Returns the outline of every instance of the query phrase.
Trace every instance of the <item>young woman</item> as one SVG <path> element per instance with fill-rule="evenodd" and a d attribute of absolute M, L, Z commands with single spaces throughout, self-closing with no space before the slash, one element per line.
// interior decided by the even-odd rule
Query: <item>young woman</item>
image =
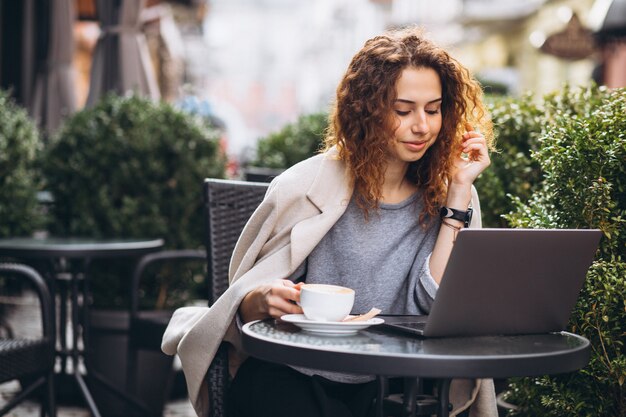
<path fill-rule="evenodd" d="M 231 262 L 231 288 L 207 312 L 177 311 L 164 338 L 164 352 L 180 354 L 190 387 L 190 394 L 199 413 L 204 409 L 202 379 L 221 338 L 237 343 L 237 323 L 303 312 L 294 302 L 299 300 L 299 282 L 339 284 L 356 290 L 354 312 L 365 312 L 374 306 L 389 314 L 428 314 L 458 230 L 464 227 L 480 227 L 480 208 L 473 182 L 489 164 L 490 126 L 481 101 L 481 88 L 464 67 L 441 48 L 428 41 L 417 28 L 409 28 L 383 34 L 367 41 L 351 62 L 338 88 L 323 152 L 288 169 L 271 183 L 265 199 L 242 232 Z M 373 376 L 343 374 L 271 364 L 249 357 L 237 371 L 231 389 L 230 410 L 233 416 L 365 416 L 369 414 L 376 389 Z M 458 411 L 473 406 L 481 416 L 496 412 L 491 381 L 460 381 L 450 390 Z"/>

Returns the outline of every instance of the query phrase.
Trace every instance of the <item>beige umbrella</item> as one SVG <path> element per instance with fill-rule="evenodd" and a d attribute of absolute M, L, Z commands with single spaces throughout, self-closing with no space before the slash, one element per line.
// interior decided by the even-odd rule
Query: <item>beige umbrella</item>
<path fill-rule="evenodd" d="M 89 95 L 87 101 L 87 106 L 91 106 L 108 91 L 114 91 L 121 95 L 131 91 L 156 99 L 161 98 L 151 62 L 145 36 L 141 30 L 140 14 L 145 5 L 145 0 L 123 0 L 119 3 L 108 0 L 97 0 L 97 7 L 102 33 L 96 45 L 92 65 Z"/>
<path fill-rule="evenodd" d="M 76 110 L 75 73 L 72 64 L 74 49 L 73 26 L 75 18 L 74 2 L 65 0 L 52 0 L 50 4 L 51 9 L 50 32 L 48 51 L 48 56 L 45 67 L 37 76 L 33 96 L 31 109 L 33 116 L 49 134 L 53 133 L 60 124 L 63 118 Z"/>

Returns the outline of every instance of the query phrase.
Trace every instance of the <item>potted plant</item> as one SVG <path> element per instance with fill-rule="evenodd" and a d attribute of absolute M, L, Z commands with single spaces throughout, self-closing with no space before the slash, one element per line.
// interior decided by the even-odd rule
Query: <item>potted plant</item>
<path fill-rule="evenodd" d="M 244 170 L 244 178 L 251 181 L 269 181 L 285 169 L 315 154 L 322 146 L 328 118 L 327 113 L 315 113 L 300 116 L 296 122 L 287 125 L 280 130 L 260 139 L 257 144 L 256 151 L 256 157 Z"/>
<path fill-rule="evenodd" d="M 489 102 L 488 109 L 493 121 L 494 135 L 497 139 L 496 145 L 498 149 L 491 154 L 491 166 L 481 174 L 475 183 L 480 198 L 483 227 L 508 227 L 508 223 L 503 216 L 513 210 L 515 206 L 510 196 L 515 196 L 525 200 L 531 196 L 540 180 L 542 174 L 538 162 L 532 159 L 531 154 L 536 151 L 543 121 L 542 117 L 543 113 L 534 100 L 533 95 L 527 94 L 519 98 L 507 97 L 495 97 Z"/>
<path fill-rule="evenodd" d="M 40 177 L 37 170 L 37 161 L 42 149 L 42 144 L 38 130 L 35 124 L 29 117 L 25 109 L 21 108 L 15 103 L 7 92 L 0 90 L 0 219 L 0 237 L 13 237 L 30 235 L 45 225 L 45 214 L 41 209 L 37 200 L 37 194 L 40 189 Z"/>
<path fill-rule="evenodd" d="M 201 190 L 204 177 L 224 177 L 225 158 L 219 147 L 219 133 L 202 119 L 183 112 L 166 103 L 156 103 L 135 95 L 124 97 L 109 94 L 93 107 L 76 113 L 69 118 L 52 139 L 43 159 L 43 172 L 46 179 L 46 187 L 54 196 L 49 229 L 52 235 L 104 238 L 163 238 L 167 249 L 194 249 L 202 246 L 204 225 Z M 90 357 L 107 362 L 101 364 L 91 363 L 111 381 L 122 388 L 125 382 L 126 331 L 128 327 L 128 282 L 135 260 L 93 261 L 90 268 L 91 305 L 89 350 Z M 187 275 L 166 267 L 149 286 L 144 285 L 140 299 L 143 307 L 153 309 L 173 308 L 196 298 L 206 299 L 206 285 L 202 270 Z M 162 389 L 167 385 L 154 374 L 154 370 L 171 368 L 171 358 L 159 353 L 145 369 L 149 369 L 148 377 L 137 381 L 146 396 L 143 400 L 159 413 L 167 396 Z M 95 385 L 92 391 L 108 409 L 102 410 L 105 415 L 126 415 L 123 403 Z M 146 361 L 152 352 L 147 352 L 140 364 Z"/>
<path fill-rule="evenodd" d="M 506 216 L 513 227 L 544 228 L 599 228 L 604 234 L 596 259 L 592 264 L 570 321 L 569 330 L 587 337 L 593 346 L 589 365 L 580 372 L 564 375 L 517 379 L 511 383 L 506 399 L 518 407 L 510 416 L 626 416 L 626 352 L 624 345 L 626 282 L 626 264 L 624 249 L 626 245 L 626 108 L 626 89 L 610 89 L 595 87 L 570 89 L 545 97 L 542 104 L 542 127 L 537 150 L 531 155 L 543 171 L 543 179 L 528 201 L 516 198 L 514 211 Z"/>

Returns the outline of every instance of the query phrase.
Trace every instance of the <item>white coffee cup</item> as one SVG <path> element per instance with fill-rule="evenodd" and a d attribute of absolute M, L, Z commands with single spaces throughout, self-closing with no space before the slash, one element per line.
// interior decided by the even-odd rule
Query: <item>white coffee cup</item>
<path fill-rule="evenodd" d="M 320 284 L 303 284 L 300 290 L 300 300 L 299 304 L 302 308 L 307 319 L 317 321 L 340 321 L 349 315 L 354 303 L 355 291 L 349 288 L 334 285 Z"/>

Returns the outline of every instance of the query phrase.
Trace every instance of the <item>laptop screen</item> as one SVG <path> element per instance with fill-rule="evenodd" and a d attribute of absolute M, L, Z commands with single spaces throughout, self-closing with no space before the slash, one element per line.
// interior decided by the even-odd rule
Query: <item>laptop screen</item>
<path fill-rule="evenodd" d="M 459 232 L 430 313 L 423 331 L 424 336 L 451 336 L 542 333 L 565 329 L 588 270 L 594 258 L 601 235 L 600 230 L 564 229 L 464 229 Z"/>

